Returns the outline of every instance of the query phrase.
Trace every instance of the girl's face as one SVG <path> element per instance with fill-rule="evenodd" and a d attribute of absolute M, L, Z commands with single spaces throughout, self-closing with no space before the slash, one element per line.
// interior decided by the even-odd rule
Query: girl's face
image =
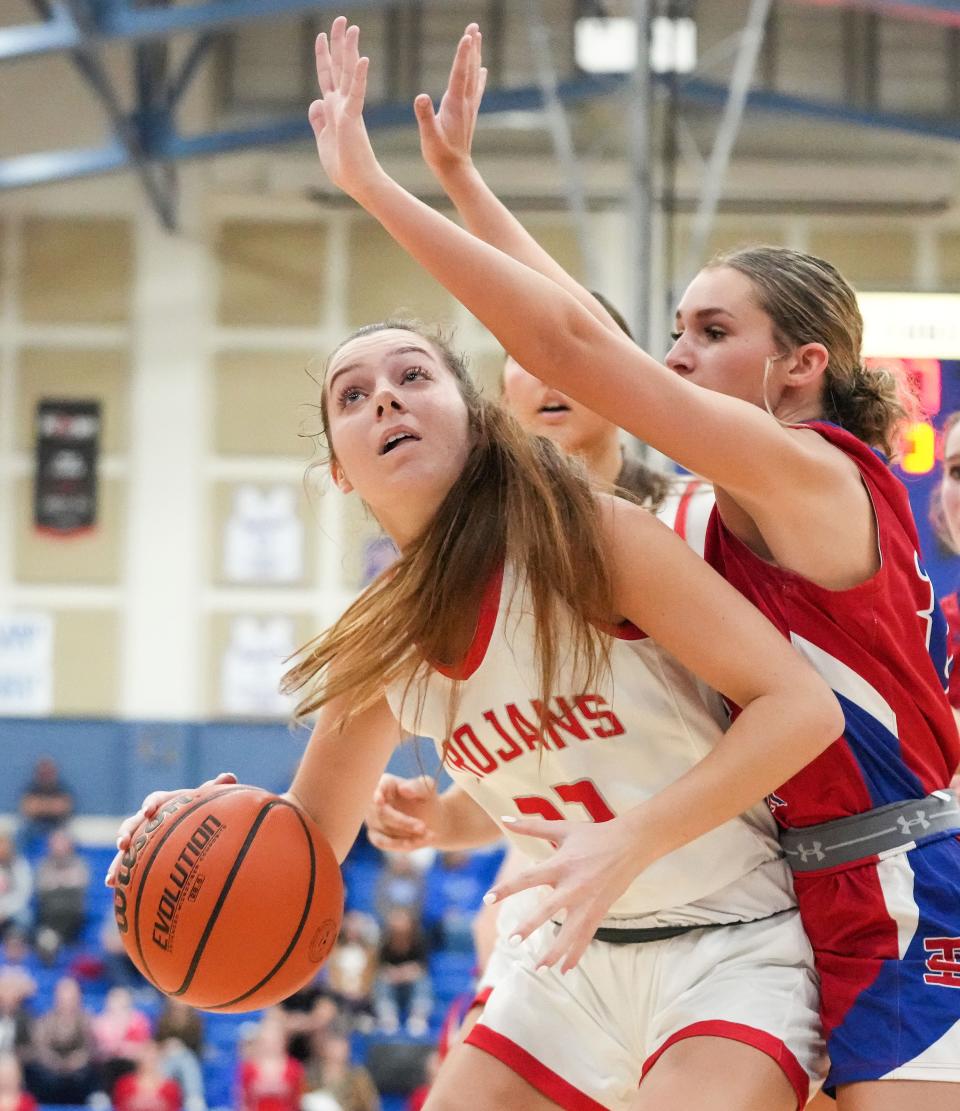
<path fill-rule="evenodd" d="M 943 473 L 940 492 L 941 503 L 944 519 L 951 543 L 956 550 L 960 553 L 960 422 L 951 428 L 945 440 Z"/>
<path fill-rule="evenodd" d="M 592 454 L 609 442 L 618 442 L 618 433 L 616 427 L 593 412 L 530 374 L 508 355 L 504 364 L 502 401 L 527 432 L 549 438 L 566 454 Z"/>
<path fill-rule="evenodd" d="M 348 342 L 334 356 L 325 383 L 334 479 L 344 492 L 355 490 L 394 540 L 402 547 L 423 530 L 462 471 L 472 446 L 467 407 L 455 379 L 432 343 L 415 333 L 396 328 L 364 335 Z"/>
<path fill-rule="evenodd" d="M 777 348 L 771 319 L 756 303 L 752 284 L 746 276 L 731 268 L 721 266 L 702 270 L 688 286 L 677 309 L 674 342 L 665 360 L 668 367 L 700 386 L 765 407 L 763 383 L 766 359 L 785 354 Z M 767 385 L 767 397 L 775 410 L 782 388 L 777 383 L 778 360 L 772 363 Z"/>

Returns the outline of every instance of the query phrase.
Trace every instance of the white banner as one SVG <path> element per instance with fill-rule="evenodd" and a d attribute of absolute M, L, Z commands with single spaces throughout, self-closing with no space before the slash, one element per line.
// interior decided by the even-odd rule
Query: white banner
<path fill-rule="evenodd" d="M 864 320 L 864 355 L 882 358 L 917 358 L 960 359 L 960 295 L 919 293 L 858 293 L 858 301 Z"/>
<path fill-rule="evenodd" d="M 24 716 L 49 715 L 53 709 L 53 620 L 51 614 L 35 613 L 0 614 L 0 716 Z"/>
<path fill-rule="evenodd" d="M 284 669 L 284 659 L 295 650 L 294 621 L 291 617 L 238 616 L 231 620 L 228 643 L 221 662 L 220 675 L 220 707 L 227 714 L 270 717 L 287 716 L 296 701 L 279 693 L 279 685 Z"/>
<path fill-rule="evenodd" d="M 226 525 L 224 544 L 224 574 L 230 582 L 274 584 L 299 582 L 303 576 L 303 525 L 297 514 L 295 489 L 283 484 L 262 489 L 250 483 L 235 488 L 231 515 Z"/>

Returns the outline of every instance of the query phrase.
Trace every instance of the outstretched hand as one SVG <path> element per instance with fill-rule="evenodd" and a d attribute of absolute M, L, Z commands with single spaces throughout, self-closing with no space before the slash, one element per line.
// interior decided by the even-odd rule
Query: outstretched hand
<path fill-rule="evenodd" d="M 485 903 L 499 902 L 508 896 L 530 888 L 549 886 L 552 891 L 514 934 L 520 941 L 549 920 L 563 921 L 553 943 L 539 961 L 540 967 L 551 967 L 562 959 L 561 972 L 567 972 L 577 964 L 613 903 L 621 896 L 646 863 L 633 831 L 619 818 L 600 823 L 531 819 L 504 819 L 511 833 L 547 840 L 557 847 L 550 858 L 525 870 L 515 877 L 496 884 L 485 897 Z"/>
<path fill-rule="evenodd" d="M 446 90 L 441 100 L 439 110 L 435 113 L 431 98 L 423 92 L 415 99 L 414 107 L 420 133 L 421 149 L 424 159 L 434 174 L 438 177 L 470 162 L 472 142 L 488 72 L 481 64 L 481 35 L 477 23 L 470 23 L 458 44 Z"/>
<path fill-rule="evenodd" d="M 354 197 L 381 172 L 372 148 L 362 117 L 369 59 L 359 56 L 359 29 L 355 24 L 348 27 L 346 17 L 334 19 L 329 36 L 325 33 L 318 35 L 315 48 L 318 83 L 321 97 L 310 105 L 308 116 L 314 132 L 321 164 L 333 184 Z"/>

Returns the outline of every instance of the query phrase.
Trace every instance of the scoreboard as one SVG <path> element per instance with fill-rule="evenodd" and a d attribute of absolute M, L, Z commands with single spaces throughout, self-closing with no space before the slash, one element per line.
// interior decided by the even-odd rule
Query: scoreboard
<path fill-rule="evenodd" d="M 917 419 L 905 429 L 896 471 L 907 487 L 920 534 L 925 562 L 939 596 L 956 590 L 960 576 L 960 558 L 943 553 L 929 526 L 929 502 L 939 479 L 942 425 L 949 414 L 960 409 L 960 294 L 862 293 L 858 296 L 864 319 L 864 349 L 867 364 L 892 370 L 910 383 L 918 401 Z"/>

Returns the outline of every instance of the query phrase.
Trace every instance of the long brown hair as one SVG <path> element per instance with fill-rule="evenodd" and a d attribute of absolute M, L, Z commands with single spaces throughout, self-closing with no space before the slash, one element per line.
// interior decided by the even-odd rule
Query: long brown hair
<path fill-rule="evenodd" d="M 777 342 L 786 349 L 808 343 L 823 343 L 829 354 L 823 393 L 824 418 L 840 425 L 865 442 L 892 456 L 900 426 L 909 418 L 911 403 L 903 384 L 888 370 L 865 367 L 862 357 L 863 321 L 853 288 L 831 263 L 810 254 L 776 246 L 756 246 L 719 254 L 708 263 L 708 268 L 728 267 L 738 271 L 752 282 L 760 308 L 771 318 Z"/>
<path fill-rule="evenodd" d="M 404 549 L 396 563 L 380 574 L 331 627 L 300 650 L 283 679 L 284 692 L 304 691 L 295 714 L 301 719 L 340 695 L 349 694 L 349 708 L 340 724 L 380 699 L 385 688 L 399 681 L 410 684 L 426 664 L 455 662 L 467 647 L 475 630 L 482 590 L 504 562 L 520 571 L 535 618 L 540 701 L 547 706 L 561 659 L 570 665 L 585 690 L 606 666 L 608 639 L 593 623 L 610 619 L 612 592 L 596 499 L 581 468 L 566 458 L 548 439 L 527 435 L 512 416 L 480 395 L 464 363 L 442 334 L 408 320 L 391 320 L 358 329 L 331 354 L 327 367 L 338 350 L 353 339 L 383 330 L 404 329 L 431 343 L 454 378 L 467 408 L 472 445 L 464 468 L 423 533 Z M 325 389 L 321 401 L 321 417 L 330 455 L 334 459 Z"/>

